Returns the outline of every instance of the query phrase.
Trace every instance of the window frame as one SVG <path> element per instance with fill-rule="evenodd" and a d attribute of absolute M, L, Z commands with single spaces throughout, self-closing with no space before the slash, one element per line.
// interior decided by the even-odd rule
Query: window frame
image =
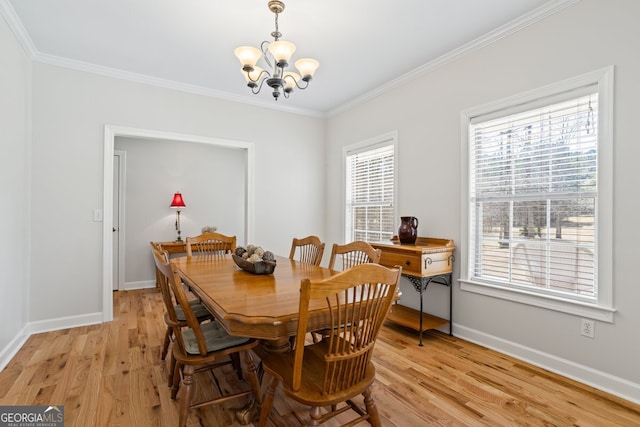
<path fill-rule="evenodd" d="M 461 111 L 461 248 L 461 263 L 460 284 L 461 290 L 575 315 L 612 323 L 615 310 L 613 306 L 613 172 L 613 121 L 614 65 L 500 100 Z M 555 96 L 589 85 L 597 85 L 599 107 L 598 114 L 598 157 L 597 161 L 598 177 L 596 247 L 598 252 L 597 269 L 597 300 L 592 303 L 546 294 L 532 290 L 513 287 L 471 279 L 473 269 L 471 223 L 475 218 L 471 218 L 470 193 L 470 155 L 471 143 L 470 126 L 475 117 L 492 115 L 503 116 L 510 115 L 514 109 L 523 104 L 531 104 L 548 99 L 550 104 Z"/>
<path fill-rule="evenodd" d="M 348 222 L 346 216 L 348 211 L 347 202 L 347 184 L 348 180 L 347 173 L 347 162 L 348 156 L 356 153 L 360 153 L 379 148 L 385 146 L 392 145 L 394 158 L 393 163 L 394 168 L 393 175 L 393 181 L 394 191 L 392 204 L 393 212 L 393 217 L 397 219 L 398 175 L 398 155 L 397 132 L 395 131 L 384 134 L 352 144 L 343 147 L 342 154 L 342 177 L 341 196 L 342 200 L 341 229 L 342 240 L 345 244 L 351 241 L 351 237 L 347 235 Z"/>

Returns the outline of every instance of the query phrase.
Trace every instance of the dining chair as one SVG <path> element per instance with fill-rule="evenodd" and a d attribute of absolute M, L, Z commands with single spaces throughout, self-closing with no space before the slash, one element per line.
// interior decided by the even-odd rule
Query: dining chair
<path fill-rule="evenodd" d="M 310 406 L 310 419 L 307 426 L 316 426 L 350 409 L 354 410 L 359 417 L 345 425 L 353 425 L 366 420 L 374 427 L 382 425 L 371 389 L 375 379 L 375 368 L 371 359 L 378 333 L 394 297 L 401 273 L 401 268 L 392 269 L 376 264 L 362 264 L 323 280 L 302 279 L 301 285 L 295 351 L 283 353 L 265 353 L 262 357 L 262 367 L 272 378 L 264 395 L 258 426 L 264 427 L 273 404 L 276 389 L 281 385 L 285 395 L 300 403 Z M 309 320 L 309 312 L 325 309 L 331 325 L 327 339 L 305 346 L 304 340 Z M 353 400 L 359 395 L 363 396 L 364 408 Z"/>
<path fill-rule="evenodd" d="M 379 263 L 382 253 L 381 249 L 377 249 L 368 243 L 363 241 L 356 241 L 342 245 L 333 243 L 329 264 L 329 269 L 334 270 L 337 259 L 341 261 L 342 270 L 346 270 L 362 263 Z"/>
<path fill-rule="evenodd" d="M 252 396 L 259 406 L 261 402 L 260 385 L 252 351 L 259 343 L 256 339 L 229 335 L 218 322 L 200 323 L 188 302 L 178 271 L 174 264 L 162 262 L 157 258 L 156 266 L 167 279 L 170 291 L 183 309 L 186 320 L 186 327 L 178 320 L 174 307 L 165 300 L 169 321 L 173 329 L 174 342 L 169 370 L 171 378 L 171 398 L 176 399 L 179 391 L 182 390 L 179 407 L 179 427 L 186 426 L 189 409 L 215 404 L 219 404 L 241 397 Z M 239 355 L 243 355 L 251 389 L 223 391 L 215 371 L 219 368 L 231 364 L 239 379 L 243 381 L 242 365 L 239 361 Z M 212 379 L 218 393 L 207 393 L 209 400 L 192 403 L 193 385 L 195 381 Z M 210 376 L 193 376 L 196 372 L 210 371 Z"/>
<path fill-rule="evenodd" d="M 168 252 L 160 250 L 162 246 L 153 246 L 153 252 L 154 260 L 156 264 L 156 282 L 159 286 L 164 300 L 165 306 L 171 306 L 171 309 L 174 313 L 176 320 L 183 327 L 187 326 L 185 313 L 181 306 L 175 300 L 169 286 L 168 279 L 161 271 L 158 266 L 158 262 L 166 265 L 170 264 Z M 215 321 L 214 317 L 209 311 L 201 302 L 200 300 L 188 299 L 188 303 L 198 322 Z M 161 355 L 161 360 L 165 360 L 170 343 L 173 339 L 173 324 L 168 307 L 164 317 L 166 328 Z"/>
<path fill-rule="evenodd" d="M 294 237 L 293 239 L 290 252 L 289 259 L 298 261 L 312 265 L 319 266 L 323 257 L 325 247 L 325 243 L 321 241 L 319 237 L 315 236 L 308 236 L 300 239 Z M 290 344 L 292 348 L 295 344 L 295 336 L 290 336 Z M 312 334 L 313 339 L 318 339 Z M 298 256 L 296 257 L 296 252 Z"/>
<path fill-rule="evenodd" d="M 342 270 L 346 270 L 355 266 L 365 263 L 371 263 L 378 264 L 381 257 L 382 251 L 373 247 L 369 243 L 362 241 L 356 241 L 342 245 L 333 244 L 329 265 L 330 270 L 336 270 L 336 261 L 340 260 Z M 325 330 L 311 331 L 311 337 L 313 342 L 317 342 L 327 336 L 329 331 Z"/>
<path fill-rule="evenodd" d="M 318 266 L 321 263 L 324 251 L 325 245 L 317 236 L 309 236 L 301 239 L 293 238 L 291 249 L 289 256 L 290 260 L 297 260 L 306 263 Z M 296 259 L 296 251 L 298 255 Z"/>
<path fill-rule="evenodd" d="M 196 256 L 205 256 L 220 255 L 226 253 L 232 253 L 236 247 L 236 236 L 229 236 L 214 232 L 207 232 L 200 235 L 186 238 L 186 249 L 187 257 Z"/>

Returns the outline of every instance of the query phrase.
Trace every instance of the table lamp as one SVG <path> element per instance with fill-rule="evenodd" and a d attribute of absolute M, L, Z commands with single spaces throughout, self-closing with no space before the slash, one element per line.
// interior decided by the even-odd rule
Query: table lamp
<path fill-rule="evenodd" d="M 170 207 L 171 208 L 177 209 L 177 215 L 176 219 L 175 226 L 177 233 L 177 237 L 176 242 L 182 242 L 180 226 L 180 209 L 186 207 L 184 201 L 180 192 L 176 192 L 173 197 Z"/>

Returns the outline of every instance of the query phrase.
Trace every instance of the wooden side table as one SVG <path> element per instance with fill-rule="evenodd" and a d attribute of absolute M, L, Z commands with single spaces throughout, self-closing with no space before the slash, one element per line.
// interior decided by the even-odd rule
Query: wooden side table
<path fill-rule="evenodd" d="M 163 250 L 165 250 L 170 254 L 182 253 L 186 253 L 186 241 L 172 241 L 170 242 L 150 242 L 151 246 L 154 247 L 154 245 L 159 244 L 161 245 Z"/>
<path fill-rule="evenodd" d="M 415 244 L 403 244 L 395 237 L 388 243 L 369 243 L 374 247 L 382 250 L 380 264 L 389 267 L 393 267 L 399 265 L 403 267 L 402 274 L 409 280 L 420 295 L 420 311 L 416 310 L 400 304 L 393 304 L 386 320 L 419 331 L 419 345 L 423 347 L 423 334 L 425 330 L 437 328 L 449 323 L 449 334 L 452 335 L 452 297 L 453 293 L 452 274 L 455 246 L 453 240 L 423 237 L 417 237 Z M 442 284 L 449 287 L 449 319 L 445 319 L 425 313 L 423 309 L 423 295 L 430 283 Z"/>

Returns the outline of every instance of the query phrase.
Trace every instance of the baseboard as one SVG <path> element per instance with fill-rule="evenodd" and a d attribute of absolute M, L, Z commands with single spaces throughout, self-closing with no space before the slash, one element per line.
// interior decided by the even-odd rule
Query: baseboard
<path fill-rule="evenodd" d="M 28 329 L 28 325 L 24 326 L 14 338 L 9 342 L 5 348 L 0 351 L 0 371 L 3 370 L 22 347 L 30 336 Z"/>
<path fill-rule="evenodd" d="M 31 322 L 24 326 L 6 346 L 6 347 L 0 350 L 0 371 L 6 367 L 11 360 L 23 346 L 29 337 L 33 334 L 47 332 L 64 329 L 84 326 L 103 323 L 103 313 L 98 312 L 81 315 Z M 155 280 L 150 281 L 132 282 L 127 283 L 127 290 L 147 288 L 156 288 Z"/>
<path fill-rule="evenodd" d="M 93 313 L 54 319 L 50 319 L 41 321 L 29 322 L 27 326 L 29 334 L 29 336 L 36 333 L 48 332 L 58 330 L 83 326 L 103 323 L 103 313 L 97 312 L 98 313 Z"/>
<path fill-rule="evenodd" d="M 142 289 L 155 288 L 156 284 L 155 280 L 146 280 L 148 281 L 127 282 L 123 283 L 123 287 L 119 290 L 129 290 Z"/>
<path fill-rule="evenodd" d="M 460 338 L 511 356 L 588 385 L 635 403 L 640 405 L 640 385 L 619 377 L 614 376 L 571 361 L 564 359 L 466 327 L 454 323 L 455 336 Z M 32 334 L 37 333 L 102 323 L 102 313 L 94 313 L 86 315 L 74 316 L 43 321 L 31 322 L 22 329 L 0 353 L 0 370 L 3 370 Z"/>
<path fill-rule="evenodd" d="M 62 318 L 31 322 L 24 326 L 0 353 L 0 370 L 4 369 L 23 346 L 28 339 L 33 334 L 83 326 L 102 323 L 103 321 L 103 313 L 92 313 L 87 315 L 71 316 Z"/>
<path fill-rule="evenodd" d="M 561 375 L 635 403 L 640 405 L 640 385 L 619 377 L 614 376 L 574 362 L 499 338 L 458 324 L 454 324 L 454 331 L 456 337 L 472 342 L 519 359 Z"/>

